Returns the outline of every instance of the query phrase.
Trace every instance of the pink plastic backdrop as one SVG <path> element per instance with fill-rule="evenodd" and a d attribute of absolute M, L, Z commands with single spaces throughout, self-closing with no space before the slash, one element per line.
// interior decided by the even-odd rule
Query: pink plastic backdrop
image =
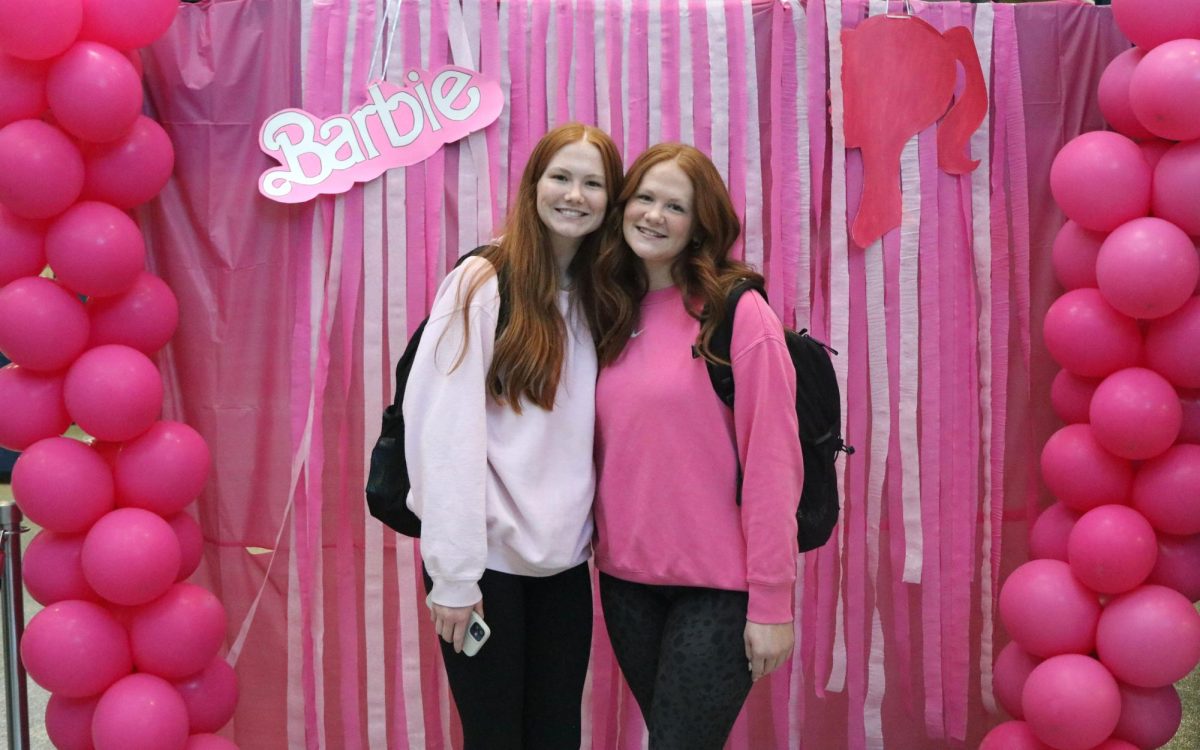
<path fill-rule="evenodd" d="M 269 114 L 296 105 L 322 116 L 353 109 L 385 55 L 372 56 L 387 3 L 350 0 L 210 0 L 183 7 L 171 31 L 145 55 L 151 105 L 176 144 L 177 172 L 158 200 L 141 210 L 153 270 L 169 281 L 181 305 L 180 331 L 160 359 L 168 382 L 167 415 L 197 427 L 213 447 L 214 471 L 198 509 L 208 545 L 199 579 L 225 602 L 242 697 L 231 731 L 241 746 L 257 748 L 440 748 L 458 745 L 458 731 L 420 592 L 415 548 L 364 514 L 365 459 L 390 391 L 391 366 L 456 254 L 489 237 L 528 152 L 547 127 L 572 118 L 593 122 L 612 133 L 629 161 L 650 142 L 682 138 L 709 152 L 726 177 L 746 228 L 738 251 L 767 274 L 772 303 L 790 323 L 813 328 L 839 349 L 850 441 L 858 448 L 845 473 L 845 521 L 835 543 L 805 557 L 798 590 L 798 658 L 754 690 L 730 742 L 733 748 L 972 748 L 998 718 L 990 688 L 991 661 L 1007 638 L 995 629 L 998 582 L 1025 554 L 1025 536 L 1039 498 L 1035 456 L 1054 425 L 1047 398 L 1053 369 L 1039 342 L 1041 318 L 1055 292 L 1049 247 L 1062 218 L 1049 198 L 1047 175 L 1053 154 L 1075 133 L 1101 127 L 1093 91 L 1106 63 L 1126 47 L 1107 10 L 1065 1 L 1024 5 L 912 4 L 937 29 L 964 24 L 974 33 L 993 107 L 970 147 L 981 168 L 960 178 L 937 171 L 935 130 L 918 135 L 903 156 L 904 224 L 865 251 L 847 242 L 845 215 L 855 210 L 861 182 L 858 155 L 841 149 L 840 30 L 887 8 L 882 0 L 741 3 L 663 2 L 421 0 L 400 4 L 388 57 L 388 77 L 396 81 L 406 66 L 464 65 L 499 79 L 509 98 L 500 122 L 425 161 L 339 196 L 290 207 L 260 197 L 255 180 L 271 163 L 256 147 L 257 128 Z M 586 748 L 642 748 L 645 728 L 617 671 L 599 619 L 585 706 Z"/>

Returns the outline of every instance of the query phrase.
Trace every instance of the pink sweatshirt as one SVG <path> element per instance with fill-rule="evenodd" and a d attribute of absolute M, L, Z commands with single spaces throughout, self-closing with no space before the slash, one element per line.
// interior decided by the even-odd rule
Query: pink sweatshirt
<path fill-rule="evenodd" d="M 598 485 L 595 519 L 597 532 L 596 563 L 600 570 L 616 577 L 645 584 L 697 586 L 749 592 L 748 620 L 763 623 L 780 623 L 792 620 L 797 551 L 795 515 L 803 482 L 803 465 L 795 411 L 795 376 L 778 318 L 759 294 L 743 294 L 736 311 L 731 351 L 736 388 L 733 412 L 715 396 L 704 361 L 691 355 L 700 324 L 686 313 L 678 288 L 650 291 L 642 303 L 639 327 L 616 363 L 601 370 L 596 389 L 596 446 Z M 743 469 L 742 504 L 736 502 L 739 455 Z"/>

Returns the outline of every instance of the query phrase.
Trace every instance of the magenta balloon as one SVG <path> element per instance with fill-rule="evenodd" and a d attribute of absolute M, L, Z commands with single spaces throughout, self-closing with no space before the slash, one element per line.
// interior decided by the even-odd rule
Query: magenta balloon
<path fill-rule="evenodd" d="M 184 750 L 238 750 L 238 746 L 234 743 L 218 735 L 212 734 L 197 734 L 189 737 Z"/>
<path fill-rule="evenodd" d="M 1094 591 L 1106 594 L 1117 594 L 1131 590 L 1145 581 L 1154 567 L 1158 552 L 1157 538 L 1149 522 L 1137 511 L 1125 505 L 1105 505 L 1086 512 L 1076 523 L 1070 533 L 1068 541 L 1068 559 L 1074 576 Z"/>
<path fill-rule="evenodd" d="M 124 54 L 131 63 L 140 78 L 144 77 L 144 67 L 139 50 L 135 49 L 124 50 Z"/>
<path fill-rule="evenodd" d="M 224 638 L 226 624 L 225 611 L 219 600 L 210 592 L 198 586 L 184 582 L 174 584 L 163 596 L 138 610 L 129 625 L 134 662 L 139 671 L 148 672 L 171 680 L 183 679 L 202 670 L 215 658 Z"/>
<path fill-rule="evenodd" d="M 1042 660 L 1027 653 L 1016 642 L 1010 642 L 999 654 L 994 664 L 993 685 L 996 696 L 1004 710 L 1017 719 L 1021 719 L 1023 715 L 1021 697 L 1025 682 L 1029 674 Z"/>
<path fill-rule="evenodd" d="M 1145 54 L 1142 50 L 1133 47 L 1114 58 L 1105 69 L 1100 79 L 1097 96 L 1101 112 L 1107 122 L 1119 133 L 1138 141 L 1152 138 L 1153 134 L 1138 121 L 1132 110 L 1129 99 L 1129 85 L 1135 68 Z"/>
<path fill-rule="evenodd" d="M 1178 442 L 1200 444 L 1200 390 L 1180 389 L 1179 393 L 1183 414 L 1183 420 L 1179 435 Z"/>
<path fill-rule="evenodd" d="M 1056 414 L 1065 424 L 1084 423 L 1088 421 L 1088 411 L 1091 399 L 1100 380 L 1093 378 L 1084 378 L 1073 374 L 1066 370 L 1060 370 L 1052 382 L 1050 398 L 1052 407 Z M 91 329 L 95 330 L 94 322 Z"/>
<path fill-rule="evenodd" d="M 1146 461 L 1138 468 L 1132 487 L 1132 506 L 1145 516 L 1154 528 L 1163 533 L 1182 536 L 1200 533 L 1200 445 L 1180 443 L 1171 447 L 1160 455 Z"/>
<path fill-rule="evenodd" d="M 144 604 L 158 598 L 174 583 L 180 567 L 181 552 L 178 539 L 170 525 L 157 514 L 137 508 L 119 508 L 107 514 L 96 522 L 88 532 L 83 547 L 81 561 L 86 579 L 95 591 L 108 601 L 129 606 Z"/>
<path fill-rule="evenodd" d="M 83 0 L 83 20 L 80 38 L 96 40 L 119 49 L 126 50 L 147 46 L 164 34 L 171 24 L 180 4 L 171 0 L 123 0 L 119 5 L 107 0 Z"/>
<path fill-rule="evenodd" d="M 47 67 L 46 63 L 25 60 L 0 53 L 0 127 L 22 119 L 37 118 L 47 107 L 45 88 L 46 83 Z"/>
<path fill-rule="evenodd" d="M 1030 532 L 1029 546 L 1031 559 L 1054 559 L 1066 562 L 1068 558 L 1068 538 L 1075 523 L 1081 515 L 1059 501 L 1049 506 L 1039 515 Z"/>
<path fill-rule="evenodd" d="M 1134 744 L 1119 739 L 1111 738 L 1096 746 L 1091 750 L 1141 750 Z"/>
<path fill-rule="evenodd" d="M 89 346 L 108 344 L 122 344 L 136 349 L 149 356 L 161 349 L 170 339 L 177 327 L 179 311 L 177 299 L 164 281 L 156 276 L 142 271 L 129 290 L 123 294 L 112 297 L 87 300 L 86 307 L 91 324 Z"/>
<path fill-rule="evenodd" d="M 1097 289 L 1080 288 L 1066 292 L 1051 304 L 1043 323 L 1044 342 L 1051 355 L 1060 366 L 1082 377 L 1104 377 L 1118 370 L 1137 364 L 1141 356 L 1142 336 L 1136 320 L 1118 312 L 1107 303 Z"/>
<path fill-rule="evenodd" d="M 79 356 L 87 342 L 89 326 L 85 309 L 76 297 L 51 280 L 38 277 L 25 277 L 14 281 L 0 289 L 0 350 L 11 360 L 30 370 L 41 372 L 55 372 L 67 367 Z"/>
<path fill-rule="evenodd" d="M 124 209 L 130 209 L 150 200 L 160 192 L 172 173 L 174 162 L 174 151 L 169 137 L 159 124 L 140 114 L 129 133 L 114 141 L 102 144 L 88 144 L 83 146 L 85 173 L 84 197 L 109 203 Z"/>
<path fill-rule="evenodd" d="M 1106 451 L 1096 440 L 1088 424 L 1073 424 L 1060 429 L 1049 438 L 1041 453 L 1041 470 L 1043 479 L 1050 491 L 1066 506 L 1076 511 L 1083 512 L 1102 505 L 1126 502 L 1132 484 L 1134 472 L 1131 463 Z"/>
<path fill-rule="evenodd" d="M 67 372 L 64 393 L 67 409 L 75 421 L 85 432 L 102 440 L 118 442 L 129 440 L 145 432 L 156 420 L 161 410 L 163 398 L 163 385 L 158 371 L 146 355 L 132 348 L 120 345 L 106 345 L 87 350 Z"/>
<path fill-rule="evenodd" d="M 92 731 L 95 750 L 183 750 L 187 740 L 187 711 L 182 699 L 170 683 L 154 675 L 132 674 L 112 685 L 100 699 L 94 713 Z"/>
<path fill-rule="evenodd" d="M 27 591 L 33 598 L 44 606 L 66 600 L 78 600 L 99 602 L 100 598 L 85 580 L 81 562 L 84 534 L 64 534 L 43 530 L 29 542 L 23 557 L 22 577 Z"/>
<path fill-rule="evenodd" d="M 34 616 L 25 629 L 20 648 L 22 661 L 30 677 L 48 691 L 68 697 L 86 697 L 99 693 L 130 672 L 132 668 L 129 643 L 124 628 L 100 606 L 90 602 L 69 600 L 49 605 Z"/>
<path fill-rule="evenodd" d="M 979 750 L 1052 750 L 1049 746 L 1039 741 L 1025 721 L 1008 721 L 994 727 L 984 738 L 979 746 Z"/>
<path fill-rule="evenodd" d="M 1068 290 L 1079 288 L 1093 288 L 1097 287 L 1096 270 L 1096 260 L 1101 246 L 1106 236 L 1103 232 L 1096 232 L 1085 229 L 1075 222 L 1068 220 L 1059 231 L 1054 241 L 1052 259 L 1055 274 L 1061 286 Z"/>
<path fill-rule="evenodd" d="M 1177 144 L 1173 141 L 1155 138 L 1142 141 L 1138 141 L 1138 145 L 1148 165 L 1153 172 L 1156 168 L 1162 157 L 1167 151 Z M 1152 205 L 1154 191 L 1152 185 Z"/>
<path fill-rule="evenodd" d="M 1152 208 L 1154 215 L 1173 223 L 1189 235 L 1200 236 L 1200 207 L 1195 200 L 1189 200 L 1187 196 L 1194 196 L 1200 192 L 1200 140 L 1174 145 L 1163 154 L 1154 168 L 1154 176 L 1152 192 Z"/>
<path fill-rule="evenodd" d="M 1164 745 L 1176 734 L 1182 720 L 1182 706 L 1180 697 L 1173 684 L 1157 688 L 1144 688 L 1118 683 L 1122 704 L 1121 714 L 1113 736 L 1143 748 L 1158 748 Z"/>
<path fill-rule="evenodd" d="M 85 141 L 101 143 L 120 138 L 128 133 L 141 112 L 143 96 L 141 79 L 130 61 L 119 51 L 99 42 L 79 41 L 51 65 L 47 79 L 47 97 L 51 111 L 62 129 Z"/>
<path fill-rule="evenodd" d="M 1057 560 L 1033 560 L 1022 565 L 1012 572 L 1002 587 L 999 600 L 1000 615 L 1010 636 L 1027 652 L 1034 656 L 1047 657 L 1067 653 L 1089 653 L 1094 648 L 1097 619 L 1100 613 L 1100 605 L 1095 595 L 1075 579 L 1068 564 Z"/>
<path fill-rule="evenodd" d="M 42 60 L 57 56 L 69 47 L 79 33 L 82 23 L 82 8 L 80 0 L 5 0 L 0 6 L 0 49 L 16 57 L 33 60 Z"/>
<path fill-rule="evenodd" d="M 1026 681 L 1022 701 L 1026 721 L 1039 739 L 1059 750 L 1089 750 L 1110 736 L 1118 721 L 1120 712 L 1120 698 L 1116 680 L 1102 664 L 1088 655 L 1066 654 L 1048 659 L 1033 670 Z"/>
<path fill-rule="evenodd" d="M 67 534 L 86 531 L 98 519 L 114 507 L 112 473 L 100 456 L 83 443 L 69 438 L 53 437 L 36 442 L 20 455 L 12 470 L 12 492 L 19 507 L 33 522 L 46 529 Z"/>
<path fill-rule="evenodd" d="M 217 657 L 200 672 L 185 679 L 176 681 L 174 685 L 183 698 L 188 710 L 190 731 L 194 734 L 215 732 L 227 724 L 234 714 L 239 694 L 238 683 L 235 671 L 223 658 Z"/>
<path fill-rule="evenodd" d="M 142 435 L 126 444 L 117 457 L 114 472 L 119 505 L 143 508 L 165 516 L 179 512 L 199 495 L 207 478 L 211 457 L 206 443 L 196 430 L 183 423 L 171 421 L 159 421 Z"/>
<path fill-rule="evenodd" d="M 145 244 L 137 224 L 120 209 L 104 203 L 82 200 L 70 208 L 51 224 L 46 235 L 46 257 L 58 280 L 77 293 L 91 297 L 106 297 L 126 293 L 142 272 L 145 264 Z"/>
<path fill-rule="evenodd" d="M 45 226 L 43 222 L 33 221 L 19 217 L 0 205 L 0 247 L 4 247 L 4 252 L 0 254 L 0 287 L 22 277 L 39 275 L 46 264 L 44 248 Z"/>
<path fill-rule="evenodd" d="M 181 557 L 180 568 L 176 581 L 183 581 L 190 577 L 198 568 L 202 558 L 204 541 L 202 530 L 196 520 L 186 512 L 180 512 L 166 519 L 176 534 L 181 550 Z"/>
<path fill-rule="evenodd" d="M 26 119 L 14 122 L 0 129 L 0 202 L 17 215 L 31 219 L 46 219 L 59 214 L 75 202 L 82 190 L 84 178 L 83 158 L 77 146 L 58 128 L 39 120 Z"/>
<path fill-rule="evenodd" d="M 1164 139 L 1184 141 L 1200 138 L 1200 39 L 1177 39 L 1162 44 L 1146 54 L 1132 75 L 1129 87 L 1130 104 L 1136 117 L 1150 132 Z"/>
<path fill-rule="evenodd" d="M 1175 312 L 1151 323 L 1145 334 L 1145 351 L 1147 364 L 1174 385 L 1181 388 L 1200 388 L 1200 332 L 1200 297 L 1191 297 Z"/>
<path fill-rule="evenodd" d="M 1127 38 L 1144 50 L 1149 50 L 1164 42 L 1175 39 L 1200 36 L 1200 20 L 1196 13 L 1194 0 L 1112 0 L 1112 12 L 1117 25 Z"/>
<path fill-rule="evenodd" d="M 1105 131 L 1083 133 L 1066 144 L 1054 159 L 1050 176 L 1052 195 L 1066 215 L 1084 228 L 1099 231 L 1109 231 L 1135 218 L 1146 216 L 1150 210 L 1151 171 L 1136 143 L 1121 134 Z"/>
<path fill-rule="evenodd" d="M 1107 302 L 1120 312 L 1139 319 L 1159 318 L 1177 310 L 1193 293 L 1200 275 L 1200 258 L 1192 241 L 1187 234 L 1170 222 L 1158 218 L 1146 217 L 1131 221 L 1114 230 L 1103 243 L 1096 260 L 1096 272 L 1099 289 Z"/>
<path fill-rule="evenodd" d="M 1148 578 L 1147 583 L 1164 586 L 1177 591 L 1192 602 L 1200 601 L 1200 533 L 1187 536 L 1176 536 L 1159 533 L 1158 538 L 1158 558 L 1154 569 Z"/>
<path fill-rule="evenodd" d="M 97 695 L 80 698 L 70 698 L 59 695 L 51 695 L 48 700 L 45 715 L 45 728 L 49 738 L 57 750 L 94 750 L 91 732 L 91 727 L 96 705 L 101 697 Z"/>
<path fill-rule="evenodd" d="M 0 445 L 11 450 L 20 451 L 40 440 L 62 434 L 71 424 L 63 402 L 63 376 L 56 374 L 37 373 L 13 364 L 0 368 L 0 402 L 4 407 L 0 414 Z"/>
<path fill-rule="evenodd" d="M 1173 684 L 1188 674 L 1200 661 L 1200 615 L 1185 596 L 1167 587 L 1154 585 L 1144 585 L 1109 601 L 1101 615 L 1096 633 L 1096 648 L 1100 659 L 1118 679 L 1135 686 L 1153 688 Z"/>
<path fill-rule="evenodd" d="M 1165 451 L 1177 439 L 1182 421 L 1182 407 L 1177 393 L 1167 380 L 1153 370 L 1140 367 L 1123 369 L 1105 378 L 1097 388 L 1089 408 L 1090 424 L 1093 436 L 1108 451 L 1119 457 L 1136 460 L 1148 459 Z"/>

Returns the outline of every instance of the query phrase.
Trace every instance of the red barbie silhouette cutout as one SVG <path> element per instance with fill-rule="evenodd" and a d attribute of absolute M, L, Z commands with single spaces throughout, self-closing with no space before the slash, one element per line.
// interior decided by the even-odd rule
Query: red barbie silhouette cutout
<path fill-rule="evenodd" d="M 965 72 L 965 88 L 938 128 L 938 164 L 950 174 L 966 174 L 980 164 L 967 158 L 966 144 L 987 113 L 988 100 L 981 68 L 971 33 L 964 27 L 955 27 L 942 34 L 926 22 L 912 16 L 878 15 L 843 33 L 844 59 L 843 82 L 846 146 L 861 148 L 864 167 L 863 198 L 850 232 L 855 244 L 865 248 L 887 231 L 900 225 L 902 210 L 898 159 L 908 139 L 936 122 L 950 103 L 956 84 L 956 62 L 961 63 Z"/>

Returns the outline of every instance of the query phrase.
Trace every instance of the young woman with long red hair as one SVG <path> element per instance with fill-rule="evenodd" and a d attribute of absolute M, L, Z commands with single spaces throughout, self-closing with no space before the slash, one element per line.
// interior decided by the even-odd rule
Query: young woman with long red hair
<path fill-rule="evenodd" d="M 731 358 L 737 395 L 732 410 L 714 394 L 705 359 L 717 360 L 709 347 L 715 328 L 725 317 L 726 297 L 739 280 L 762 277 L 728 255 L 741 229 L 725 186 L 711 160 L 692 146 L 660 143 L 641 154 L 629 169 L 597 263 L 599 358 L 596 447 L 598 486 L 595 514 L 601 602 L 613 650 L 648 724 L 651 750 L 720 750 L 753 683 L 789 658 L 793 645 L 793 592 L 797 554 L 796 511 L 804 476 L 795 411 L 795 376 L 779 320 L 760 294 L 743 293 L 734 312 Z"/>
<path fill-rule="evenodd" d="M 578 749 L 580 742 L 580 706 L 591 641 L 592 603 L 588 565 L 592 536 L 594 405 L 597 357 L 589 320 L 594 316 L 594 274 L 599 235 L 622 184 L 620 156 L 611 138 L 596 128 L 573 123 L 551 131 L 532 149 L 501 238 L 449 274 L 439 289 L 410 374 L 404 400 L 406 458 L 412 485 L 409 504 L 422 521 L 421 549 L 433 623 L 440 639 L 449 681 L 462 720 L 465 750 Z M 476 656 L 461 653 L 472 611 L 485 618 L 492 635 Z"/>

